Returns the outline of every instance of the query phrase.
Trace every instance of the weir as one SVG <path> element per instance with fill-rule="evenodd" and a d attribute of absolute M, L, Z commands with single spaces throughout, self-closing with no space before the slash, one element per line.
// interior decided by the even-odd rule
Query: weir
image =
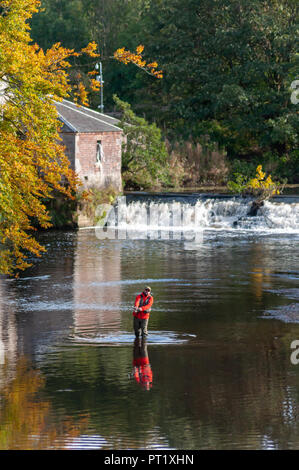
<path fill-rule="evenodd" d="M 133 193 L 120 198 L 113 211 L 109 214 L 107 226 L 114 227 L 127 232 L 133 231 L 142 238 L 144 233 L 150 231 L 154 238 L 160 238 L 156 232 L 165 232 L 170 229 L 174 239 L 182 231 L 224 230 L 235 231 L 240 230 L 260 232 L 270 231 L 299 234 L 299 196 L 276 196 L 268 200 L 264 204 L 257 212 L 256 216 L 248 216 L 249 209 L 254 198 L 228 195 L 202 194 L 191 194 L 169 193 L 165 194 Z"/>

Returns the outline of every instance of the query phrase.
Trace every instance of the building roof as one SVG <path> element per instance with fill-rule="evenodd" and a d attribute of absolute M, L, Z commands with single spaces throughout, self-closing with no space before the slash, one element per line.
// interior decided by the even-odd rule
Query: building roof
<path fill-rule="evenodd" d="M 118 132 L 123 130 L 119 127 L 118 128 L 119 120 L 83 106 L 79 106 L 67 100 L 63 100 L 62 102 L 55 102 L 56 107 L 58 112 L 59 118 L 63 123 L 62 132 L 86 133 L 105 132 Z"/>

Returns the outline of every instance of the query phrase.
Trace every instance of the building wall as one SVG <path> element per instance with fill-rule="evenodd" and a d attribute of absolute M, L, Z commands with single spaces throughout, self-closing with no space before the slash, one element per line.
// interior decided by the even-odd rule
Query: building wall
<path fill-rule="evenodd" d="M 76 135 L 76 158 L 75 167 L 81 179 L 86 187 L 93 186 L 102 187 L 113 186 L 120 191 L 121 187 L 121 153 L 122 131 L 118 132 L 90 133 L 85 134 L 81 133 Z M 97 162 L 96 156 L 97 152 L 97 141 L 101 141 L 103 150 L 101 163 Z"/>
<path fill-rule="evenodd" d="M 62 143 L 65 147 L 65 152 L 66 156 L 70 159 L 71 167 L 74 171 L 75 169 L 75 140 L 76 134 L 72 133 L 61 133 L 60 136 L 62 139 Z"/>
<path fill-rule="evenodd" d="M 61 133 L 63 143 L 66 147 L 66 154 L 69 158 L 72 166 L 77 172 L 85 187 L 95 186 L 99 188 L 103 188 L 111 185 L 118 190 L 122 189 L 121 176 L 121 155 L 122 135 L 122 131 L 117 132 L 87 133 Z M 97 162 L 96 156 L 97 154 L 97 142 L 101 140 L 103 151 L 101 163 Z"/>

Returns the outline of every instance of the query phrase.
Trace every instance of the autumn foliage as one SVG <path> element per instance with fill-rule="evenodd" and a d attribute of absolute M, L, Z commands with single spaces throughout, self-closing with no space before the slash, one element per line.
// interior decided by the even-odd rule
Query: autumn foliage
<path fill-rule="evenodd" d="M 146 72 L 158 78 L 163 78 L 163 73 L 161 70 L 157 70 L 158 65 L 157 62 L 148 63 L 143 59 L 142 54 L 144 50 L 144 45 L 140 45 L 136 48 L 136 52 L 132 53 L 131 51 L 127 50 L 123 47 L 118 49 L 114 52 L 114 58 L 125 64 L 132 63 L 142 69 Z"/>
<path fill-rule="evenodd" d="M 262 165 L 258 165 L 256 169 L 256 173 L 255 177 L 249 179 L 245 176 L 239 173 L 234 174 L 235 179 L 228 182 L 228 187 L 232 192 L 241 194 L 245 196 L 249 195 L 254 197 L 257 202 L 263 201 L 273 196 L 280 194 L 284 188 L 285 184 L 280 183 L 273 181 L 271 175 L 266 176 L 266 173 L 262 169 Z"/>
<path fill-rule="evenodd" d="M 97 44 L 93 42 L 78 52 L 65 48 L 59 43 L 53 45 L 49 50 L 45 51 L 31 41 L 28 21 L 40 6 L 40 0 L 0 0 L 0 273 L 11 274 L 29 266 L 28 253 L 40 256 L 44 249 L 33 236 L 34 220 L 43 228 L 47 228 L 51 225 L 49 215 L 43 202 L 45 198 L 52 197 L 54 189 L 72 198 L 80 183 L 76 175 L 70 167 L 59 137 L 60 124 L 54 102 L 71 95 L 71 88 L 68 73 L 77 57 L 86 54 L 94 60 L 98 59 Z M 147 65 L 142 59 L 143 46 L 139 46 L 134 54 L 121 48 L 113 57 L 125 63 L 131 62 L 155 76 L 161 75 L 155 63 Z M 78 71 L 78 80 L 73 89 L 74 101 L 88 105 L 88 91 Z M 88 86 L 95 91 L 99 90 L 99 85 L 91 73 Z"/>

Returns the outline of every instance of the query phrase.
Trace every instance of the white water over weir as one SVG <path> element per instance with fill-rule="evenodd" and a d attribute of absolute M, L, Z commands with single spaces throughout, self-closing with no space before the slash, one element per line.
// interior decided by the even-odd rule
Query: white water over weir
<path fill-rule="evenodd" d="M 256 216 L 247 216 L 253 199 L 235 196 L 217 195 L 142 195 L 130 195 L 121 197 L 108 216 L 106 226 L 110 229 L 117 229 L 119 233 L 115 238 L 179 239 L 182 233 L 201 233 L 206 230 L 245 231 L 299 234 L 299 196 L 277 196 L 265 202 L 263 206 L 259 209 Z"/>

